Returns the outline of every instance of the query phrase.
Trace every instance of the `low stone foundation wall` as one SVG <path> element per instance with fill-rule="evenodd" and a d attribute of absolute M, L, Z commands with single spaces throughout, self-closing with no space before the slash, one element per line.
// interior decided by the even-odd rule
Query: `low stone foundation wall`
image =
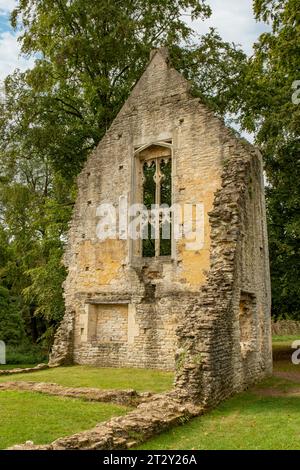
<path fill-rule="evenodd" d="M 31 368 L 18 368 L 10 369 L 0 370 L 0 376 L 5 375 L 10 375 L 24 373 L 29 373 L 42 370 L 48 369 L 50 366 L 47 364 L 40 364 L 36 366 Z"/>
<path fill-rule="evenodd" d="M 295 335 L 299 334 L 300 337 L 300 321 L 285 320 L 281 320 L 276 322 L 272 321 L 272 335 L 284 336 L 285 335 Z"/>
<path fill-rule="evenodd" d="M 203 409 L 189 402 L 184 402 L 173 392 L 164 394 L 154 395 L 151 399 L 139 405 L 136 409 L 124 416 L 117 417 L 96 426 L 90 430 L 81 432 L 68 437 L 58 439 L 49 445 L 43 445 L 39 446 L 29 442 L 23 445 L 12 446 L 9 450 L 118 450 L 122 450 L 131 448 L 147 440 L 153 436 L 161 433 L 176 425 L 182 424 L 191 418 L 198 416 L 203 413 Z"/>
<path fill-rule="evenodd" d="M 143 401 L 151 399 L 152 394 L 148 392 L 143 393 L 139 393 L 132 389 L 128 390 L 105 390 L 94 388 L 78 388 L 66 387 L 53 383 L 26 382 L 22 381 L 18 381 L 14 382 L 10 382 L 0 383 L 0 391 L 12 390 L 21 391 L 26 391 L 42 393 L 50 395 L 82 399 L 88 401 L 105 402 L 109 402 L 121 405 L 129 406 L 133 406 L 135 407 Z"/>

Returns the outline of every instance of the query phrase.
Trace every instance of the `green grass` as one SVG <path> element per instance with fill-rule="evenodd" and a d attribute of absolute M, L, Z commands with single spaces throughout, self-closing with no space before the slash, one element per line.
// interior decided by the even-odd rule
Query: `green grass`
<path fill-rule="evenodd" d="M 81 400 L 68 398 L 54 397 L 42 394 L 27 392 L 2 391 L 0 394 L 0 408 L 1 412 L 0 427 L 0 449 L 4 449 L 13 445 L 23 443 L 29 440 L 37 444 L 47 444 L 60 437 L 66 436 L 93 427 L 98 423 L 106 420 L 114 416 L 118 416 L 128 412 L 128 408 L 110 404 L 85 402 Z"/>
<path fill-rule="evenodd" d="M 214 410 L 201 417 L 197 418 L 182 426 L 177 427 L 146 442 L 138 449 L 167 450 L 225 450 L 268 450 L 273 449 L 280 450 L 287 449 L 300 450 L 300 397 L 275 397 L 259 395 L 262 389 L 272 389 L 278 392 L 287 393 L 297 386 L 299 390 L 299 383 L 276 377 L 270 377 L 249 391 L 238 395 L 221 404 Z M 294 336 L 274 337 L 273 348 L 274 356 L 287 358 L 274 361 L 274 372 L 280 371 L 293 373 L 300 377 L 300 366 L 292 365 L 291 358 L 292 351 L 291 346 L 293 341 L 300 338 Z"/>
<path fill-rule="evenodd" d="M 138 449 L 191 450 L 239 450 L 300 449 L 300 398 L 264 397 L 257 396 L 253 393 L 247 392 L 239 395 L 221 404 L 217 409 L 182 426 L 181 426 L 150 440 Z"/>
<path fill-rule="evenodd" d="M 278 377 L 270 377 L 255 387 L 224 402 L 211 412 L 148 441 L 139 449 L 208 449 L 300 449 L 300 397 L 292 396 L 267 396 L 262 394 L 262 389 L 272 389 L 278 392 L 287 393 L 296 387 L 300 387 L 299 383 L 293 382 L 293 375 L 291 381 Z M 29 392 L 0 392 L 0 448 L 29 440 L 39 443 L 47 443 L 59 437 L 72 434 L 81 430 L 90 428 L 99 422 L 108 419 L 113 415 L 125 413 L 125 408 L 110 404 L 90 403 L 68 398 L 53 397 Z M 0 377 L 0 382 L 11 380 L 20 380 L 40 382 L 54 382 L 65 386 L 82 387 L 93 387 L 105 389 L 120 389 L 133 388 L 139 391 L 161 392 L 172 388 L 173 373 L 160 371 L 136 369 L 111 369 L 83 366 L 73 366 L 52 369 L 26 374 Z M 274 337 L 274 351 L 277 359 L 274 364 L 274 372 L 283 371 L 300 375 L 300 366 L 293 365 L 291 361 L 291 343 L 299 338 L 294 336 Z"/>
<path fill-rule="evenodd" d="M 300 365 L 295 365 L 289 360 L 276 360 L 274 363 L 274 372 L 297 372 L 300 376 Z"/>
<path fill-rule="evenodd" d="M 50 382 L 72 387 L 92 387 L 104 389 L 134 389 L 138 391 L 162 392 L 172 388 L 173 377 L 173 373 L 153 370 L 133 369 L 125 369 L 100 368 L 85 366 L 70 366 L 51 369 L 31 373 L 19 374 L 12 376 L 0 376 L 0 382 L 11 380 L 17 381 L 18 380 L 40 382 Z"/>
<path fill-rule="evenodd" d="M 299 390 L 300 386 L 299 383 L 295 383 L 292 381 L 272 376 L 257 384 L 253 389 L 254 390 L 258 392 L 258 394 L 261 389 L 271 389 L 277 392 L 287 393 L 291 391 L 296 388 Z"/>
<path fill-rule="evenodd" d="M 300 340 L 300 334 L 298 335 L 290 335 L 280 336 L 274 335 L 272 338 L 273 343 L 273 347 L 276 346 L 277 343 L 288 343 L 289 347 L 291 345 L 293 341 Z"/>

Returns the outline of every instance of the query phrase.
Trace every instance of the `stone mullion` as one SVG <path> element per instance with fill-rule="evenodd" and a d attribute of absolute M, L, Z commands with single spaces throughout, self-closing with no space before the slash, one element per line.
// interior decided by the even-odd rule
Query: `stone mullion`
<path fill-rule="evenodd" d="M 160 207 L 161 191 L 161 186 L 160 181 L 161 183 L 160 164 L 160 160 L 156 158 L 156 173 L 155 177 L 156 189 L 155 201 L 156 207 Z M 155 255 L 157 258 L 160 254 L 160 234 L 159 232 L 160 228 L 159 223 L 159 219 L 155 218 Z M 157 227 L 157 223 L 158 221 L 158 225 Z"/>

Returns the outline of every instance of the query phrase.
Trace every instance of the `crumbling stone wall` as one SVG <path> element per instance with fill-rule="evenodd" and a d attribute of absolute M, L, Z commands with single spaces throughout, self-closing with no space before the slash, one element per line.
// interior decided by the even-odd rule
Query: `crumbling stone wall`
<path fill-rule="evenodd" d="M 207 404 L 215 402 L 267 374 L 271 369 L 270 328 L 270 296 L 268 255 L 261 156 L 251 145 L 237 139 L 211 111 L 189 93 L 189 84 L 170 65 L 165 50 L 160 50 L 153 54 L 150 63 L 132 93 L 95 152 L 91 155 L 78 179 L 79 192 L 74 212 L 65 259 L 68 275 L 65 286 L 66 316 L 57 334 L 51 357 L 51 363 L 69 361 L 71 357 L 75 363 L 114 367 L 120 366 L 175 369 L 177 390 Z M 164 144 L 170 149 L 172 158 L 172 202 L 182 205 L 204 203 L 204 240 L 200 250 L 189 251 L 185 240 L 173 241 L 172 257 L 149 260 L 136 256 L 131 240 L 116 239 L 98 240 L 97 235 L 97 208 L 101 202 L 109 202 L 118 207 L 120 197 L 127 197 L 129 204 L 135 202 L 139 186 L 137 179 L 137 155 L 140 149 L 152 148 Z M 117 337 L 116 332 L 120 326 L 118 315 L 110 316 L 111 337 L 103 341 L 90 333 L 94 327 L 93 312 L 115 310 L 118 304 L 127 318 L 127 337 Z"/>
<path fill-rule="evenodd" d="M 300 338 L 300 321 L 286 320 L 280 320 L 278 321 L 273 321 L 272 324 L 272 334 L 275 335 L 281 336 L 290 335 L 299 335 Z"/>
<path fill-rule="evenodd" d="M 267 237 L 261 156 L 253 147 L 235 141 L 227 148 L 230 155 L 225 161 L 222 177 L 222 187 L 216 194 L 213 209 L 210 214 L 212 247 L 211 252 L 211 267 L 207 282 L 201 289 L 196 305 L 186 308 L 184 319 L 177 332 L 178 338 L 176 389 L 206 406 L 212 406 L 234 393 L 243 389 L 272 372 L 271 326 L 270 309 L 270 287 Z M 244 314 L 248 317 L 245 325 Z"/>

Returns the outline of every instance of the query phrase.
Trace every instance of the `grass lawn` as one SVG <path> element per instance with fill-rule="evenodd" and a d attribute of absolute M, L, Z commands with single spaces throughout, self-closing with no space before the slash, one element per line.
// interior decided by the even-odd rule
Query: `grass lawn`
<path fill-rule="evenodd" d="M 191 450 L 239 450 L 300 449 L 300 398 L 263 397 L 247 391 L 221 404 L 217 409 L 182 426 L 178 427 L 151 440 L 138 449 Z"/>
<path fill-rule="evenodd" d="M 251 389 L 228 400 L 209 413 L 150 440 L 138 448 L 143 449 L 188 449 L 300 449 L 300 367 L 291 363 L 292 343 L 300 337 L 274 337 L 274 375 Z M 126 412 L 126 408 L 110 404 L 91 403 L 76 399 L 56 397 L 28 392 L 15 392 L 8 391 L 0 393 L 0 449 L 31 439 L 34 443 L 48 443 L 59 437 L 72 434 L 78 431 L 91 428 L 97 423 Z M 70 366 L 11 376 L 0 376 L 0 382 L 20 380 L 40 382 L 54 382 L 65 386 L 82 387 L 93 387 L 107 389 L 120 389 L 133 388 L 139 391 L 161 392 L 172 388 L 173 374 L 168 372 L 136 369 L 111 369 L 83 366 Z"/>
<path fill-rule="evenodd" d="M 31 373 L 19 374 L 11 376 L 0 376 L 0 383 L 11 380 L 16 381 L 18 380 L 40 382 L 50 382 L 72 387 L 92 387 L 104 389 L 134 389 L 138 391 L 162 392 L 172 388 L 173 377 L 173 373 L 153 370 L 133 369 L 122 369 L 100 368 L 85 366 L 72 366 L 68 367 L 63 367 L 45 370 Z"/>
<path fill-rule="evenodd" d="M 49 443 L 58 438 L 72 434 L 93 427 L 98 423 L 106 420 L 114 416 L 122 415 L 128 412 L 128 408 L 110 404 L 86 402 L 76 399 L 49 396 L 36 393 L 26 392 L 2 391 L 0 394 L 0 408 L 1 412 L 0 427 L 0 449 L 4 449 L 15 444 L 19 444 L 29 440 L 33 441 L 36 444 L 44 444 Z"/>
<path fill-rule="evenodd" d="M 157 450 L 225 450 L 236 450 L 240 449 L 249 450 L 289 449 L 300 450 L 300 366 L 293 365 L 290 359 L 280 359 L 274 363 L 274 376 L 265 380 L 257 386 L 228 400 L 220 405 L 215 410 L 184 425 L 173 429 L 154 438 L 142 445 L 138 449 Z M 276 337 L 274 343 L 274 351 L 280 349 L 280 353 L 285 351 L 285 356 L 290 358 L 293 351 L 291 345 L 293 341 L 300 338 L 294 337 Z M 279 372 L 288 372 L 292 379 L 288 380 L 275 375 Z M 288 396 L 294 390 L 299 390 L 298 396 Z M 272 392 L 278 393 L 283 396 L 272 396 Z"/>

